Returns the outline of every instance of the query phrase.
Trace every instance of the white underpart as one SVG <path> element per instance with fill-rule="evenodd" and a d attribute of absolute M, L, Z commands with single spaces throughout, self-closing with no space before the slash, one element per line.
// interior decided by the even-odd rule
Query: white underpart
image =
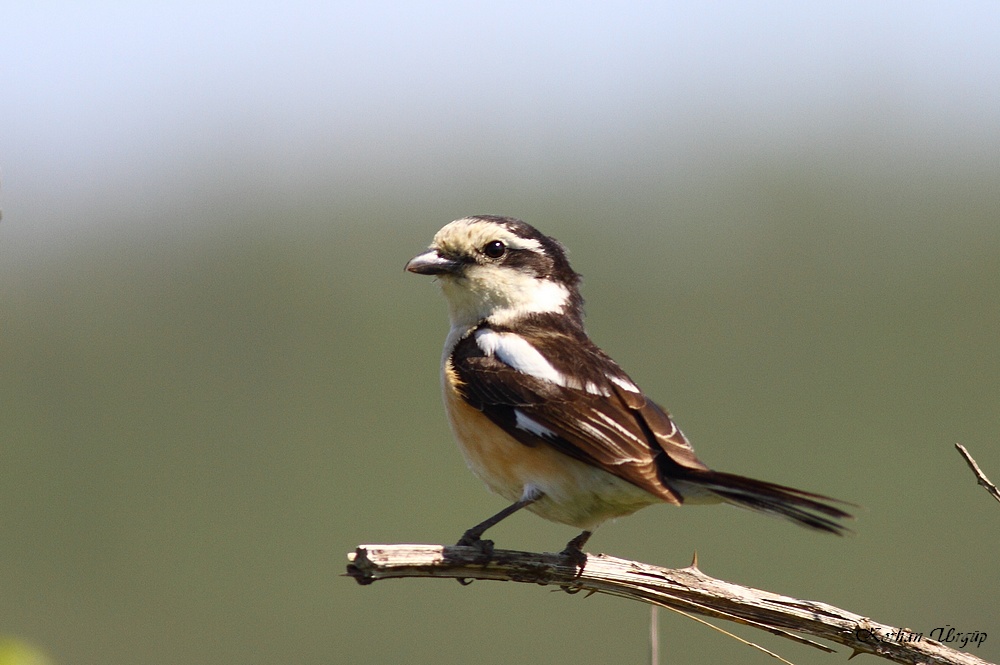
<path fill-rule="evenodd" d="M 555 438 L 557 434 L 524 414 L 522 411 L 515 409 L 516 428 L 523 430 L 541 437 Z"/>
<path fill-rule="evenodd" d="M 493 265 L 468 266 L 461 277 L 442 276 L 440 283 L 443 293 L 448 301 L 450 318 L 454 326 L 471 326 L 485 319 L 498 325 L 509 323 L 529 314 L 564 312 L 571 296 L 570 289 L 558 282 L 540 278 L 508 267 Z"/>
<path fill-rule="evenodd" d="M 485 317 L 492 323 L 503 324 L 533 313 L 563 313 L 571 293 L 564 285 L 554 281 L 539 279 L 526 274 L 505 269 L 501 283 L 502 291 L 498 290 L 497 297 L 491 299 L 489 310 Z"/>
<path fill-rule="evenodd" d="M 521 500 L 529 500 L 533 501 L 539 499 L 544 495 L 544 491 L 542 490 L 536 485 L 532 483 L 526 483 L 524 486 L 521 496 Z"/>

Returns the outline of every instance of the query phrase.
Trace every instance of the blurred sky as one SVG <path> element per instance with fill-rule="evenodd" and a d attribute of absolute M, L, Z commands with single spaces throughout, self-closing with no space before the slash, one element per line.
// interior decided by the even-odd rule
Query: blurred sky
<path fill-rule="evenodd" d="M 218 170 L 238 170 L 246 184 L 276 191 L 314 181 L 349 197 L 377 181 L 420 190 L 429 184 L 434 165 L 456 177 L 481 162 L 503 158 L 530 168 L 558 153 L 558 163 L 575 162 L 593 178 L 642 150 L 649 132 L 678 156 L 716 144 L 721 152 L 840 143 L 853 125 L 905 144 L 917 124 L 921 143 L 957 147 L 965 158 L 995 159 L 1000 135 L 1000 86 L 998 82 L 1000 5 L 992 2 L 762 2 L 567 3 L 239 2 L 206 3 L 16 2 L 5 5 L 0 53 L 4 102 L 0 108 L 0 200 L 5 216 L 0 232 L 22 252 L 73 239 L 97 224 L 129 219 L 129 207 L 168 200 Z M 86 214 L 118 205 L 122 214 Z"/>

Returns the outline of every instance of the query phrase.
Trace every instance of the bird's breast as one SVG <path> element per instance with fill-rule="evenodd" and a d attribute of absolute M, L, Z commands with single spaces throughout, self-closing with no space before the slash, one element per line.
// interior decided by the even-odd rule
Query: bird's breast
<path fill-rule="evenodd" d="M 588 530 L 611 518 L 630 514 L 641 508 L 662 500 L 637 486 L 597 467 L 565 455 L 541 440 L 537 446 L 528 446 L 513 438 L 481 412 L 468 404 L 462 396 L 460 381 L 450 362 L 445 360 L 442 379 L 445 405 L 452 430 L 468 466 L 491 490 L 511 502 L 519 501 L 530 488 L 540 491 L 546 496 L 527 508 L 546 519 Z"/>

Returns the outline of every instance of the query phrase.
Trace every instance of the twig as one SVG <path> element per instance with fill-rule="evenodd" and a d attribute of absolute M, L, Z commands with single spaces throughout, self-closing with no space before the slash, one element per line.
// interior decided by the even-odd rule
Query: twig
<path fill-rule="evenodd" d="M 659 665 L 660 661 L 659 654 L 659 641 L 658 612 L 659 606 L 655 604 L 651 606 L 650 621 L 650 661 L 651 665 Z"/>
<path fill-rule="evenodd" d="M 1000 489 L 987 478 L 971 455 L 963 445 L 956 443 L 955 447 L 963 457 L 970 468 L 976 477 L 978 484 L 984 487 L 993 498 L 1000 502 Z"/>
<path fill-rule="evenodd" d="M 350 555 L 347 573 L 363 585 L 383 579 L 421 577 L 496 580 L 558 585 L 568 591 L 599 592 L 749 625 L 827 651 L 833 651 L 796 633 L 823 639 L 849 647 L 854 655 L 867 652 L 899 663 L 925 663 L 939 665 L 988 665 L 985 661 L 909 630 L 893 627 L 821 602 L 796 599 L 715 579 L 701 572 L 695 565 L 680 569 L 668 569 L 600 554 L 589 554 L 582 572 L 559 554 L 495 550 L 489 562 L 484 562 L 482 552 L 476 548 L 460 546 L 382 544 L 360 546 Z"/>

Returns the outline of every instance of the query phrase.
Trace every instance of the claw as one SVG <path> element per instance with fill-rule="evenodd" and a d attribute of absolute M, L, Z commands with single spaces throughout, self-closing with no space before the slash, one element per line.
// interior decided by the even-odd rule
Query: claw
<path fill-rule="evenodd" d="M 480 554 L 480 562 L 484 566 L 488 565 L 493 558 L 494 544 L 493 540 L 481 539 L 476 533 L 469 533 L 473 530 L 468 530 L 455 545 L 476 548 Z M 467 586 L 473 582 L 473 579 L 465 578 L 457 578 L 457 581 L 463 586 Z"/>
<path fill-rule="evenodd" d="M 579 569 L 577 574 L 578 578 L 582 573 L 588 559 L 587 554 L 581 550 L 568 547 L 559 553 L 570 561 L 575 567 Z"/>
<path fill-rule="evenodd" d="M 582 549 L 584 545 L 589 539 L 592 534 L 588 531 L 584 531 L 576 537 L 567 543 L 565 549 L 560 552 L 561 556 L 565 557 L 578 569 L 577 576 L 578 578 L 582 573 L 587 561 L 587 555 Z"/>
<path fill-rule="evenodd" d="M 484 564 L 489 562 L 492 559 L 494 550 L 494 541 L 486 539 L 480 539 L 477 535 L 466 532 L 455 545 L 462 546 L 472 547 L 478 550 L 485 559 Z"/>

